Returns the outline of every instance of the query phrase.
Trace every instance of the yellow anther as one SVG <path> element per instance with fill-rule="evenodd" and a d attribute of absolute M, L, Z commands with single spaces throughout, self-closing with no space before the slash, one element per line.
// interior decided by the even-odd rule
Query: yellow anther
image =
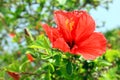
<path fill-rule="evenodd" d="M 66 28 L 68 26 L 68 22 L 69 22 L 67 18 L 65 21 Z"/>
<path fill-rule="evenodd" d="M 67 19 L 66 18 L 65 24 L 66 28 L 71 31 L 73 28 L 74 22 Z"/>
<path fill-rule="evenodd" d="M 70 28 L 70 32 L 73 28 L 74 22 L 73 21 L 71 22 L 69 28 L 70 26 L 69 30 Z"/>

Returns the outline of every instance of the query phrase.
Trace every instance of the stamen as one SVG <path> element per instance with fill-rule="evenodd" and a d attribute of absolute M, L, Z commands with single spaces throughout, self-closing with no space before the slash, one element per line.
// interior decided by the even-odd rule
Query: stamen
<path fill-rule="evenodd" d="M 65 24 L 65 25 L 67 28 L 67 29 L 71 31 L 73 28 L 74 23 L 71 18 L 70 20 L 66 19 Z"/>

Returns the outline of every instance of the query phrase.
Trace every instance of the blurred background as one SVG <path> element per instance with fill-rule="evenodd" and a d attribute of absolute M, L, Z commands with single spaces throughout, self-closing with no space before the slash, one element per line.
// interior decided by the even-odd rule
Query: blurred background
<path fill-rule="evenodd" d="M 112 1 L 112 3 L 108 4 L 110 6 L 103 9 L 103 6 L 98 6 L 96 10 L 92 9 L 90 12 L 92 16 L 93 16 L 96 21 L 96 24 L 101 26 L 101 28 L 97 28 L 98 31 L 102 31 L 103 32 L 117 28 L 120 26 L 120 21 L 119 23 L 120 19 L 119 21 L 120 15 L 119 17 L 120 11 L 116 8 L 120 8 L 120 4 L 119 6 L 120 2 L 119 0 L 116 0 Z M 105 0 L 107 1 L 109 0 Z M 104 24 L 105 22 L 105 26 Z"/>
<path fill-rule="evenodd" d="M 8 77 L 4 69 L 5 68 L 15 71 L 19 71 L 17 69 L 19 68 L 20 64 L 17 63 L 22 63 L 27 59 L 25 53 L 25 52 L 27 46 L 27 42 L 26 42 L 24 29 L 27 28 L 32 35 L 35 40 L 39 35 L 43 34 L 43 30 L 40 24 L 41 22 L 43 23 L 47 23 L 52 26 L 55 26 L 55 24 L 53 16 L 53 11 L 56 10 L 64 10 L 68 11 L 79 10 L 85 10 L 90 13 L 90 14 L 94 19 L 96 23 L 96 31 L 100 31 L 100 32 L 104 33 L 107 39 L 107 50 L 101 61 L 103 66 L 97 66 L 100 70 L 101 75 L 97 75 L 97 79 L 102 80 L 119 80 L 120 78 L 120 30 L 120 9 L 119 11 L 120 5 L 120 0 L 0 0 L 0 80 L 4 80 L 4 76 L 6 78 Z M 10 80 L 12 80 L 11 77 Z M 37 66 L 40 64 L 36 65 Z"/>

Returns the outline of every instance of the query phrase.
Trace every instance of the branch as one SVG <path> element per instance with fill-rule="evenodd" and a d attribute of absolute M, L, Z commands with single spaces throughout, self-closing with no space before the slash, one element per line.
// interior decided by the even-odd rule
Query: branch
<path fill-rule="evenodd" d="M 30 72 L 21 72 L 20 75 L 32 75 L 39 76 L 39 74 Z"/>
<path fill-rule="evenodd" d="M 78 8 L 79 10 L 83 8 L 87 5 L 86 1 L 83 5 Z"/>

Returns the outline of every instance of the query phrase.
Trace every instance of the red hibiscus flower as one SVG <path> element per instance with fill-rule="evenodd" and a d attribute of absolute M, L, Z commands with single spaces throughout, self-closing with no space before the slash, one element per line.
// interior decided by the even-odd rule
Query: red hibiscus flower
<path fill-rule="evenodd" d="M 62 11 L 55 11 L 54 14 L 54 16 L 57 26 L 56 28 L 49 27 L 47 24 L 42 24 L 43 27 L 51 42 L 53 48 L 56 48 L 62 51 L 66 52 L 70 52 L 72 54 L 79 55 L 79 54 L 83 56 L 84 58 L 88 60 L 92 60 L 103 54 L 106 50 L 106 40 L 103 34 L 98 32 L 94 32 L 95 28 L 95 21 L 93 19 L 87 12 L 83 11 L 74 11 L 70 12 Z"/>

